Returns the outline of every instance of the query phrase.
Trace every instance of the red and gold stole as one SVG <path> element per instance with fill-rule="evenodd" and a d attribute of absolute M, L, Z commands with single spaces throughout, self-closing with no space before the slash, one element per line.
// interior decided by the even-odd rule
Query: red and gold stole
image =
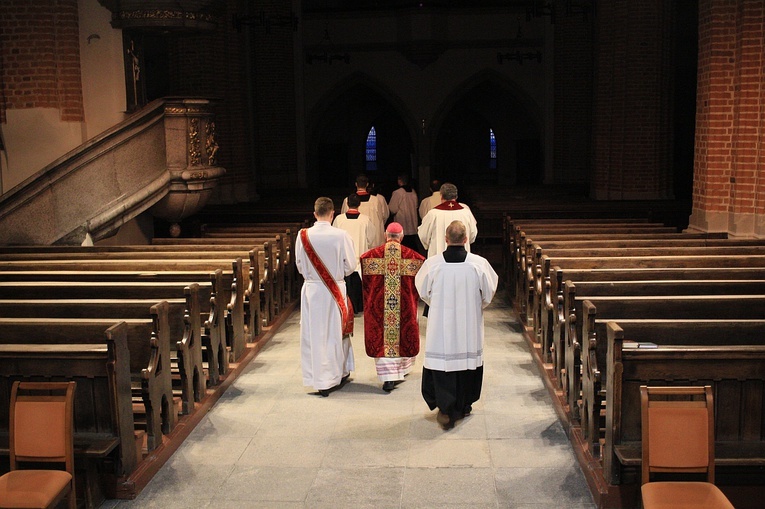
<path fill-rule="evenodd" d="M 346 296 L 345 300 L 337 283 L 330 274 L 323 262 L 313 248 L 309 240 L 306 228 L 300 230 L 301 239 L 307 255 L 312 264 L 327 287 L 337 304 L 340 310 L 342 321 L 342 331 L 343 335 L 353 334 L 354 316 L 354 312 L 350 298 Z"/>

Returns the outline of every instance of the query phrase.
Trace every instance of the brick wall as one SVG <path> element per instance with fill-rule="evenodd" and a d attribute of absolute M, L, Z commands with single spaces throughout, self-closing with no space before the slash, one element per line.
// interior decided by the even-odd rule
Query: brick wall
<path fill-rule="evenodd" d="M 591 12 L 585 22 L 580 15 L 557 16 L 554 26 L 555 49 L 554 62 L 554 141 L 554 178 L 556 183 L 583 183 L 588 181 L 591 164 L 592 75 L 593 69 L 592 25 L 594 16 Z M 557 8 L 564 9 L 560 1 Z"/>
<path fill-rule="evenodd" d="M 170 36 L 168 40 L 170 95 L 187 95 L 207 97 L 219 100 L 214 108 L 216 115 L 216 140 L 220 147 L 216 163 L 228 170 L 219 185 L 217 201 L 229 202 L 246 201 L 253 190 L 247 190 L 254 182 L 253 162 L 248 148 L 254 139 L 249 126 L 244 56 L 244 34 L 236 31 L 231 24 L 232 6 L 236 4 L 236 0 L 228 0 L 225 9 L 221 9 L 218 28 L 212 32 Z M 234 197 L 234 189 L 238 195 Z"/>
<path fill-rule="evenodd" d="M 590 183 L 592 197 L 599 199 L 664 199 L 672 196 L 672 146 L 673 141 L 672 104 L 673 76 L 672 67 L 673 53 L 672 34 L 673 12 L 672 3 L 659 0 L 636 2 L 625 0 L 597 1 L 594 88 L 593 140 L 593 168 Z"/>
<path fill-rule="evenodd" d="M 736 226 L 741 217 L 765 214 L 765 164 L 763 151 L 765 106 L 764 72 L 765 54 L 765 5 L 759 0 L 701 0 L 699 4 L 699 60 L 693 200 L 694 214 L 703 217 L 721 216 L 717 223 L 726 223 L 730 231 L 752 229 L 751 220 L 746 220 L 749 224 Z M 704 221 L 698 218 L 697 222 L 703 226 Z"/>
<path fill-rule="evenodd" d="M 84 121 L 79 53 L 78 14 L 77 0 L 3 0 L 0 4 L 0 81 L 2 85 L 2 100 L 0 104 L 0 121 L 6 122 L 6 109 L 53 108 L 59 109 L 62 121 Z"/>
<path fill-rule="evenodd" d="M 258 26 L 253 32 L 254 97 L 255 119 L 255 132 L 258 181 L 270 187 L 287 187 L 296 185 L 298 181 L 297 169 L 296 108 L 294 59 L 293 48 L 295 33 L 291 26 L 271 26 L 269 30 Z M 276 19 L 287 19 L 291 14 L 291 3 L 280 0 L 264 0 L 257 3 L 257 9 Z"/>

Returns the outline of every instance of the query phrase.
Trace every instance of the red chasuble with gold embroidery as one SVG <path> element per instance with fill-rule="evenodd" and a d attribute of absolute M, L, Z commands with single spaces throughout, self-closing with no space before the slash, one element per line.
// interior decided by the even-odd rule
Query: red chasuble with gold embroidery
<path fill-rule="evenodd" d="M 420 341 L 417 314 L 419 296 L 414 284 L 414 277 L 425 259 L 419 253 L 396 242 L 392 241 L 368 251 L 361 256 L 364 306 L 364 322 L 366 354 L 371 357 L 413 357 L 418 354 Z"/>

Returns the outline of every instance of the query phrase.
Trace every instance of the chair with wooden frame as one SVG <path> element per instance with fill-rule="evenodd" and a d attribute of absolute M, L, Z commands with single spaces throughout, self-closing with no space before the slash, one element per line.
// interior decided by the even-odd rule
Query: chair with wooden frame
<path fill-rule="evenodd" d="M 69 509 L 76 509 L 73 445 L 73 405 L 76 382 L 23 382 L 15 381 L 11 391 L 9 433 L 10 471 L 0 478 L 0 508 L 54 508 L 67 497 Z M 65 465 L 65 470 L 48 469 L 21 469 L 19 464 L 27 462 L 40 463 L 60 463 Z"/>
<path fill-rule="evenodd" d="M 641 495 L 644 509 L 665 508 L 679 509 L 684 508 L 733 509 L 733 505 L 714 484 L 714 410 L 711 386 L 679 387 L 649 387 L 644 385 L 640 387 L 642 428 L 642 478 Z M 675 473 L 700 473 L 706 475 L 706 481 L 649 481 L 652 472 Z"/>

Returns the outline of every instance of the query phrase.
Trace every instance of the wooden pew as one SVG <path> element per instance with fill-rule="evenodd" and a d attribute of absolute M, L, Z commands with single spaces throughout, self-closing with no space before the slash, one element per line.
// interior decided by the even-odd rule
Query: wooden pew
<path fill-rule="evenodd" d="M 75 464 L 79 486 L 78 499 L 84 501 L 87 508 L 96 508 L 108 496 L 114 496 L 117 480 L 127 476 L 134 471 L 139 460 L 134 432 L 127 332 L 127 325 L 119 322 L 98 334 L 90 344 L 47 345 L 11 344 L 0 344 L 0 453 L 8 455 L 8 429 L 11 386 L 15 380 L 42 381 L 76 380 L 77 384 L 75 395 L 74 442 Z"/>
<path fill-rule="evenodd" d="M 289 267 L 294 266 L 281 235 L 269 237 L 225 238 L 153 238 L 154 245 L 163 246 L 176 246 L 191 249 L 203 249 L 207 245 L 227 245 L 233 242 L 237 243 L 248 242 L 261 242 L 262 246 L 257 249 L 257 256 L 250 260 L 250 269 L 253 274 L 256 260 L 259 271 L 258 277 L 251 277 L 247 300 L 248 304 L 253 299 L 258 300 L 258 307 L 253 304 L 248 306 L 248 315 L 253 317 L 247 322 L 255 326 L 248 329 L 254 332 L 251 337 L 259 336 L 263 326 L 270 326 L 280 309 L 282 309 L 290 299 L 284 300 L 280 297 L 280 289 L 289 284 L 284 281 L 285 277 L 290 271 Z M 257 316 L 253 316 L 256 308 L 258 309 Z M 255 288 L 259 288 L 259 292 L 255 292 Z"/>
<path fill-rule="evenodd" d="M 144 273 L 140 281 L 133 281 L 134 272 L 118 272 L 78 271 L 52 272 L 37 271 L 30 274 L 37 274 L 51 281 L 41 280 L 0 282 L 0 299 L 38 299 L 48 297 L 60 299 L 87 299 L 96 296 L 107 298 L 132 299 L 174 299 L 185 297 L 185 288 L 196 283 L 187 281 L 178 274 L 180 281 L 162 281 L 168 275 L 161 272 L 152 274 Z M 227 300 L 224 294 L 223 272 L 219 269 L 212 273 L 200 272 L 209 279 L 205 283 L 197 283 L 199 290 L 197 302 L 189 302 L 191 326 L 196 327 L 196 316 L 198 311 L 201 326 L 199 333 L 201 344 L 192 340 L 194 365 L 194 372 L 204 373 L 202 348 L 207 358 L 207 380 L 210 385 L 217 385 L 228 370 L 225 324 L 225 309 Z M 194 389 L 194 393 L 204 394 L 203 387 Z M 4 274 L 14 274 L 0 271 L 0 280 Z M 94 281 L 82 281 L 78 279 L 97 279 Z M 194 276 L 188 273 L 181 273 L 185 276 Z M 160 281 L 153 282 L 155 275 Z M 184 364 L 184 369 L 191 367 Z M 107 281 L 97 281 L 102 278 Z"/>
<path fill-rule="evenodd" d="M 581 318 L 575 318 L 584 324 L 579 330 L 573 320 L 567 319 L 565 370 L 567 383 L 564 389 L 573 419 L 579 421 L 581 408 L 579 402 L 582 392 L 582 372 L 593 373 L 601 368 L 588 364 L 597 361 L 597 345 L 594 331 L 589 330 L 596 320 L 615 318 L 688 319 L 716 318 L 721 319 L 762 319 L 765 306 L 765 295 L 738 295 L 724 294 L 718 295 L 628 296 L 622 295 L 579 298 L 572 306 L 581 305 Z M 590 387 L 590 395 L 599 389 Z M 678 294 L 683 290 L 681 285 L 677 289 Z M 724 286 L 718 291 L 725 292 Z M 594 380 L 588 383 L 596 384 Z"/>
<path fill-rule="evenodd" d="M 205 395 L 207 378 L 202 367 L 202 338 L 201 313 L 199 307 L 199 284 L 193 283 L 184 288 L 185 299 L 166 299 L 168 306 L 169 343 L 174 395 L 178 394 L 182 402 L 182 414 L 190 414 L 194 409 L 195 402 L 201 401 Z M 151 317 L 150 308 L 157 303 L 157 298 L 143 299 L 130 299 L 98 298 L 96 291 L 87 299 L 0 299 L 0 318 L 44 318 L 91 319 L 98 318 L 121 319 L 135 319 Z M 114 296 L 109 288 L 104 294 Z"/>
<path fill-rule="evenodd" d="M 250 260 L 250 272 L 258 275 L 251 282 L 250 287 L 254 287 L 253 281 L 259 283 L 260 292 L 251 291 L 245 297 L 245 311 L 248 316 L 247 329 L 248 343 L 260 335 L 262 325 L 270 323 L 276 313 L 287 302 L 275 304 L 275 292 L 284 284 L 276 280 L 282 273 L 278 270 L 270 270 L 269 265 L 279 266 L 282 262 L 279 258 L 284 250 L 282 235 L 272 235 L 260 238 L 232 239 L 224 243 L 203 239 L 155 239 L 155 241 L 169 241 L 150 245 L 95 246 L 91 247 L 67 246 L 0 246 L 0 260 L 30 260 L 80 258 L 111 259 L 144 259 L 193 257 L 199 253 L 204 253 L 199 256 L 220 258 L 228 255 L 233 259 L 240 257 Z M 268 314 L 266 320 L 261 309 L 261 299 L 265 299 Z M 252 256 L 252 250 L 256 250 L 256 256 Z M 257 260 L 257 267 L 253 266 Z"/>
<path fill-rule="evenodd" d="M 761 430 L 765 413 L 765 346 L 758 345 L 690 346 L 662 346 L 654 349 L 624 348 L 625 335 L 617 322 L 610 322 L 608 326 L 608 374 L 606 396 L 606 433 L 603 462 L 606 481 L 612 484 L 630 482 L 636 478 L 635 470 L 640 464 L 640 412 L 639 385 L 711 385 L 715 398 L 715 439 L 716 480 L 721 481 L 724 467 L 743 467 L 756 477 L 756 482 L 762 483 L 765 464 L 765 449 Z M 743 472 L 738 471 L 737 476 L 743 479 Z"/>
<path fill-rule="evenodd" d="M 615 268 L 659 268 L 724 267 L 765 267 L 765 254 L 737 255 L 726 254 L 692 255 L 683 254 L 682 248 L 677 248 L 677 254 L 671 255 L 665 249 L 664 254 L 653 256 L 619 256 L 616 251 L 610 256 L 572 257 L 558 257 L 539 254 L 539 261 L 534 264 L 533 274 L 530 270 L 527 277 L 531 279 L 523 284 L 528 289 L 526 307 L 527 326 L 531 327 L 535 337 L 539 337 L 543 303 L 545 299 L 544 294 L 552 283 L 550 274 L 552 267 L 559 266 L 565 270 L 569 269 L 594 268 L 602 269 Z M 537 250 L 541 253 L 541 247 Z"/>
<path fill-rule="evenodd" d="M 522 286 L 528 290 L 528 302 L 525 302 L 527 324 L 535 328 L 535 334 L 538 338 L 540 331 L 540 317 L 546 282 L 550 280 L 550 268 L 556 265 L 566 268 L 588 268 L 629 267 L 659 267 L 675 264 L 679 267 L 699 266 L 705 263 L 704 256 L 710 258 L 709 266 L 730 266 L 735 261 L 744 266 L 750 266 L 758 260 L 765 266 L 765 246 L 747 246 L 669 247 L 659 246 L 638 249 L 610 248 L 600 248 L 569 250 L 543 248 L 540 244 L 534 244 L 526 257 L 527 268 Z M 731 257 L 729 262 L 719 262 L 711 257 Z M 752 264 L 747 261 L 747 257 L 751 258 Z M 683 258 L 672 259 L 679 256 Z"/>
<path fill-rule="evenodd" d="M 765 314 L 761 318 L 743 319 L 717 319 L 701 318 L 679 319 L 627 318 L 612 318 L 596 319 L 594 306 L 585 301 L 585 332 L 582 380 L 582 403 L 581 422 L 583 435 L 593 456 L 597 458 L 600 454 L 600 445 L 604 438 L 602 430 L 605 430 L 605 387 L 603 383 L 608 377 L 607 367 L 608 339 L 607 324 L 612 321 L 616 321 L 629 337 L 640 338 L 640 345 L 635 342 L 630 343 L 631 348 L 673 345 L 707 346 L 742 345 L 765 345 Z"/>
<path fill-rule="evenodd" d="M 724 234 L 690 233 L 596 233 L 583 232 L 551 235 L 547 234 L 536 234 L 527 237 L 526 232 L 518 229 L 508 241 L 512 262 L 508 266 L 508 281 L 512 281 L 514 285 L 510 285 L 513 292 L 512 298 L 517 299 L 523 295 L 522 275 L 526 273 L 527 267 L 526 255 L 535 244 L 545 245 L 549 241 L 570 241 L 577 240 L 589 242 L 615 241 L 622 240 L 658 242 L 677 240 L 706 240 L 712 238 L 722 239 L 728 237 Z"/>
<path fill-rule="evenodd" d="M 270 239 L 271 252 L 269 256 L 271 261 L 270 265 L 274 287 L 274 297 L 273 304 L 276 309 L 273 314 L 277 314 L 289 302 L 295 297 L 294 288 L 297 282 L 296 277 L 297 272 L 293 254 L 295 234 L 287 230 L 280 233 L 276 241 Z M 242 232 L 230 233 L 218 233 L 198 239 L 203 242 L 240 242 L 256 240 L 260 242 L 269 242 L 269 234 L 272 238 L 274 234 L 254 232 L 248 233 Z"/>
<path fill-rule="evenodd" d="M 549 352 L 553 376 L 561 386 L 566 377 L 560 375 L 563 370 L 565 374 L 566 324 L 570 307 L 565 304 L 564 280 L 570 280 L 575 285 L 580 282 L 611 282 L 615 285 L 624 282 L 673 280 L 677 281 L 707 278 L 711 280 L 765 280 L 765 267 L 743 268 L 710 267 L 680 268 L 671 267 L 650 269 L 640 268 L 592 269 L 566 269 L 556 266 L 551 269 L 550 281 L 546 281 L 542 306 L 543 308 L 541 323 L 542 332 L 540 342 L 543 355 Z M 581 320 L 576 326 L 581 327 Z"/>
<path fill-rule="evenodd" d="M 141 402 L 133 407 L 134 414 L 145 414 L 148 451 L 153 450 L 162 443 L 162 435 L 170 432 L 177 422 L 177 413 L 174 401 L 170 366 L 169 305 L 167 301 L 162 301 L 149 307 L 151 318 L 119 319 L 126 324 L 131 382 L 134 402 Z M 30 345 L 37 344 L 51 344 L 64 345 L 90 342 L 99 344 L 103 341 L 101 335 L 116 320 L 101 318 L 0 318 L 0 344 Z"/>
<path fill-rule="evenodd" d="M 223 272 L 224 275 L 231 274 L 230 288 L 226 289 L 226 294 L 231 297 L 226 307 L 225 316 L 227 327 L 226 343 L 235 359 L 239 358 L 246 347 L 246 338 L 244 318 L 244 291 L 250 286 L 245 275 L 245 265 L 248 270 L 256 253 L 252 252 L 246 265 L 239 257 L 234 260 L 201 257 L 196 259 L 159 258 L 149 259 L 109 259 L 101 260 L 81 259 L 14 261 L 0 261 L 0 271 L 29 271 L 34 270 L 49 271 L 53 270 L 102 271 L 141 271 L 145 272 L 164 271 L 193 271 L 206 270 L 212 272 L 223 267 L 231 267 L 231 272 Z"/>

